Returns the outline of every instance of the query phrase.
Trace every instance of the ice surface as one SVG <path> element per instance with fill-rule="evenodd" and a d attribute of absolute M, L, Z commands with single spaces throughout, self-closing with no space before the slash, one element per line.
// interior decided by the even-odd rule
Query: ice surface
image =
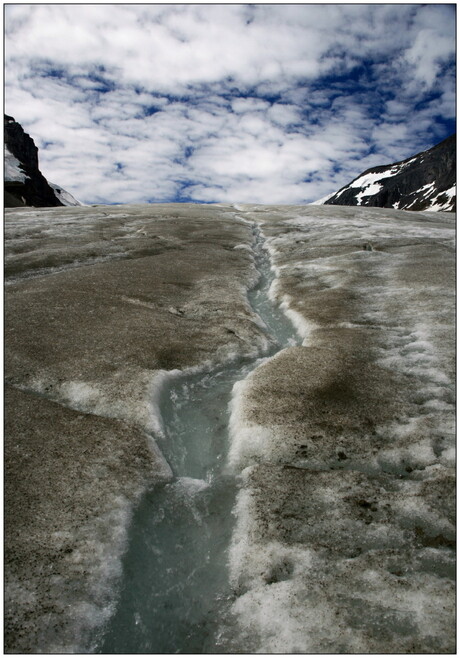
<path fill-rule="evenodd" d="M 236 219 L 231 209 L 162 204 L 136 207 L 86 207 L 8 210 L 5 219 L 8 290 L 8 342 L 6 376 L 16 398 L 8 403 L 9 430 L 8 464 L 14 471 L 8 495 L 8 550 L 6 566 L 8 588 L 6 638 L 11 651 L 88 650 L 88 635 L 110 613 L 132 505 L 141 490 L 174 477 L 162 438 L 164 417 L 157 400 L 172 386 L 181 385 L 180 375 L 205 377 L 221 362 L 237 365 L 242 378 L 241 364 L 273 346 L 247 301 L 247 290 L 257 281 L 252 252 L 235 246 L 252 243 L 251 226 Z M 198 481 L 209 482 L 206 474 L 189 472 L 177 491 L 177 504 L 190 489 L 205 508 L 187 508 L 192 519 L 203 519 L 210 494 Z M 216 445 L 202 450 L 199 440 L 196 447 L 212 462 L 225 463 Z M 68 537 L 56 557 L 55 529 Z M 218 487 L 214 491 L 216 510 L 228 494 Z M 50 589 L 48 577 L 53 560 L 59 575 Z M 122 513 L 123 503 L 114 499 L 112 488 L 124 493 L 126 514 Z M 215 421 L 213 408 L 208 406 L 206 413 Z M 106 514 L 107 509 L 121 509 L 120 514 Z M 195 460 L 197 471 L 208 468 Z M 32 450 L 32 443 L 42 441 L 39 448 Z M 219 430 L 226 435 L 225 420 Z M 226 505 L 230 518 L 231 500 Z"/>
<path fill-rule="evenodd" d="M 230 412 L 229 431 L 230 441 L 229 464 L 232 469 L 242 469 L 249 465 L 261 461 L 267 452 L 270 441 L 272 438 L 272 433 L 270 429 L 261 425 L 249 424 L 242 422 L 244 415 L 243 409 L 245 402 L 245 390 L 249 383 L 250 379 L 235 382 L 232 392 L 232 396 L 230 404 Z M 253 373 L 250 377 L 256 376 Z"/>
<path fill-rule="evenodd" d="M 228 467 L 231 462 L 226 453 L 227 432 L 232 433 L 232 420 L 238 420 L 238 411 L 232 412 L 235 396 L 229 410 L 227 406 L 231 391 L 244 386 L 249 372 L 267 362 L 267 358 L 253 360 L 261 352 L 256 348 L 251 355 L 247 350 L 245 359 L 222 359 L 218 367 L 211 362 L 201 367 L 159 373 L 156 378 L 155 415 L 161 417 L 162 433 L 159 444 L 177 479 L 158 494 L 154 501 L 155 507 L 161 507 L 154 539 L 158 556 L 168 553 L 178 554 L 182 569 L 188 569 L 184 576 L 186 583 L 179 582 L 175 565 L 161 574 L 161 588 L 155 591 L 154 600 L 147 607 L 139 592 L 143 587 L 144 574 L 140 572 L 139 581 L 129 583 L 131 602 L 121 601 L 100 645 L 108 652 L 123 647 L 132 651 L 203 651 L 203 647 L 230 649 L 233 645 L 242 646 L 238 638 L 233 638 L 233 628 L 220 619 L 217 634 L 204 632 L 210 622 L 207 607 L 228 610 L 230 587 L 221 553 L 215 553 L 212 545 L 221 542 L 214 535 L 208 536 L 213 524 L 218 524 L 220 535 L 228 534 L 232 527 L 230 511 L 233 499 L 234 475 L 239 466 Z M 273 274 L 257 226 L 252 222 L 245 222 L 252 228 L 254 238 L 251 256 L 260 272 L 247 296 L 253 311 L 258 313 L 257 323 L 267 334 L 262 350 L 269 354 L 279 350 L 284 341 L 299 342 L 294 328 L 278 305 L 270 303 L 267 296 Z M 263 437 L 256 437 L 257 428 L 251 431 L 251 457 L 257 450 L 262 456 L 264 451 Z M 128 560 L 129 564 L 146 550 L 143 541 L 131 543 Z M 174 537 L 175 547 L 170 546 L 169 525 L 179 523 L 181 518 L 184 526 L 178 526 L 180 542 Z M 198 606 L 190 597 L 189 585 L 196 582 L 200 589 Z M 192 616 L 197 619 L 194 631 L 182 630 L 183 622 Z M 173 599 L 175 612 L 162 621 L 165 608 L 170 609 Z M 143 621 L 133 626 L 133 617 L 124 609 L 136 607 L 134 618 Z M 197 566 L 207 554 L 206 574 Z M 119 625 L 131 639 L 120 638 Z M 208 577 L 214 570 L 220 574 L 216 579 Z M 204 601 L 204 589 L 209 593 L 210 601 Z M 138 531 L 141 538 L 146 535 L 142 526 Z M 237 250 L 248 251 L 237 244 Z M 157 567 L 153 563 L 151 569 L 156 573 Z M 137 535 L 136 524 L 131 532 Z"/>
<path fill-rule="evenodd" d="M 108 618 L 113 600 L 113 588 L 120 573 L 120 557 L 126 547 L 127 530 L 133 506 L 147 482 L 160 465 L 146 444 L 145 436 L 137 429 L 112 420 L 79 413 L 40 397 L 8 388 L 6 400 L 7 407 L 17 410 L 19 420 L 8 413 L 5 450 L 8 475 L 5 491 L 8 509 L 5 519 L 5 558 L 6 562 L 5 601 L 6 636 L 8 643 L 23 646 L 45 645 L 55 652 L 77 651 L 96 627 Z M 23 432 L 27 437 L 26 453 L 19 439 Z M 30 462 L 35 466 L 30 472 L 25 469 Z M 12 569 L 11 563 L 19 565 Z"/>
<path fill-rule="evenodd" d="M 230 552 L 231 578 L 238 595 L 232 609 L 250 651 L 291 653 L 448 652 L 453 650 L 455 506 L 453 460 L 455 451 L 454 320 L 454 221 L 448 217 L 379 209 L 325 207 L 285 208 L 262 214 L 257 207 L 247 208 L 247 214 L 260 220 L 277 278 L 269 290 L 272 300 L 285 300 L 284 310 L 294 309 L 310 329 L 308 343 L 285 350 L 265 362 L 234 387 L 231 406 L 229 463 L 241 472 L 242 484 L 235 509 L 237 521 Z"/>
<path fill-rule="evenodd" d="M 280 304 L 280 307 L 288 318 L 289 318 L 296 329 L 298 334 L 303 340 L 302 345 L 308 345 L 310 333 L 315 329 L 315 324 L 307 320 L 304 315 L 291 308 L 292 299 L 288 295 L 284 295 Z"/>
<path fill-rule="evenodd" d="M 449 622 L 436 608 L 452 600 L 453 588 L 445 579 L 436 577 L 452 567 L 449 557 L 443 558 L 443 549 L 427 549 L 438 553 L 429 562 L 426 548 L 408 547 L 406 536 L 410 528 L 419 530 L 421 526 L 436 543 L 439 532 L 451 532 L 451 528 L 435 522 L 433 514 L 417 505 L 421 489 L 411 492 L 410 503 L 406 502 L 408 491 L 396 495 L 388 492 L 381 486 L 374 490 L 370 482 L 345 473 L 321 474 L 326 487 L 318 483 L 314 473 L 306 473 L 312 484 L 306 490 L 300 485 L 307 482 L 299 473 L 296 489 L 289 488 L 287 480 L 278 475 L 278 496 L 268 502 L 272 514 L 267 516 L 258 498 L 248 486 L 240 492 L 236 511 L 240 521 L 235 532 L 231 550 L 233 585 L 241 592 L 232 609 L 241 621 L 242 630 L 261 652 L 341 653 L 377 651 L 383 641 L 388 652 L 413 643 L 430 647 L 445 652 L 448 646 Z M 274 468 L 245 470 L 246 477 L 256 479 L 257 485 L 266 496 Z M 253 518 L 263 521 L 264 532 L 262 538 L 255 532 Z M 399 513 L 397 523 L 381 517 L 391 509 Z M 272 539 L 284 533 L 293 534 L 294 542 Z M 345 500 L 356 516 L 354 521 L 344 505 Z M 311 514 L 302 514 L 302 504 L 311 508 Z M 380 525 L 370 517 L 380 515 Z"/>
<path fill-rule="evenodd" d="M 23 636 L 41 630 L 40 650 L 80 650 L 78 632 L 90 632 L 113 612 L 103 647 L 109 653 L 197 652 L 380 653 L 442 653 L 453 652 L 455 503 L 454 220 L 450 215 L 333 206 L 267 207 L 254 205 L 203 207 L 174 205 L 143 208 L 64 208 L 42 214 L 33 210 L 6 213 L 9 275 L 7 377 L 16 397 L 7 409 L 14 424 L 7 453 L 9 467 L 26 469 L 10 492 L 15 528 L 33 506 L 21 502 L 39 489 L 41 506 L 61 487 L 67 503 L 60 522 L 50 531 L 48 519 L 56 518 L 56 502 L 23 523 L 24 535 L 37 537 L 37 572 L 55 561 L 61 571 L 45 579 L 12 574 L 7 585 L 16 610 L 40 609 Z M 123 572 L 128 579 L 114 613 L 113 596 L 132 503 L 148 477 L 152 485 L 161 472 L 169 482 L 150 489 L 135 512 Z M 29 453 L 36 436 L 53 441 L 53 450 Z M 23 540 L 24 555 L 15 553 L 14 565 L 32 564 Z M 76 624 L 51 630 L 73 610 Z M 39 611 L 57 603 L 63 606 L 47 620 Z M 37 472 L 44 477 L 30 492 L 26 484 Z M 53 488 L 47 486 L 47 463 L 54 474 Z M 75 523 L 76 512 L 89 515 L 86 523 Z M 49 562 L 41 563 L 43 546 L 49 551 Z M 235 473 L 240 486 L 234 507 Z M 41 432 L 31 433 L 30 417 Z"/>

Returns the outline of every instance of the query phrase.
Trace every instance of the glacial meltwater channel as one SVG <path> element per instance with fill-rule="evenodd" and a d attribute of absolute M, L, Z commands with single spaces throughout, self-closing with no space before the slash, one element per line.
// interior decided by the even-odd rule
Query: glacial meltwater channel
<path fill-rule="evenodd" d="M 257 359 L 252 359 L 214 369 L 209 372 L 177 377 L 163 390 L 160 406 L 165 434 L 159 445 L 174 474 L 173 482 L 148 490 L 133 516 L 128 549 L 123 559 L 123 573 L 116 610 L 97 645 L 97 653 L 209 653 L 232 652 L 233 642 L 229 610 L 232 595 L 228 581 L 227 556 L 234 520 L 232 513 L 236 491 L 235 478 L 225 470 L 228 447 L 229 404 L 233 385 L 247 376 L 257 366 Z M 266 356 L 270 356 L 286 346 L 298 344 L 300 340 L 288 318 L 269 300 L 268 291 L 273 279 L 268 256 L 258 229 L 254 227 L 254 250 L 260 277 L 257 285 L 248 295 L 251 306 L 264 322 L 274 346 Z"/>

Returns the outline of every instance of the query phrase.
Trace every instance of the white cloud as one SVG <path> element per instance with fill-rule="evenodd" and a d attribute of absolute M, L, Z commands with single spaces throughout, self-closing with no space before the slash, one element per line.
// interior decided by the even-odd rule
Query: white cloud
<path fill-rule="evenodd" d="M 425 5 L 421 7 L 414 19 L 415 32 L 413 40 L 409 47 L 404 52 L 403 57 L 411 65 L 416 84 L 422 85 L 422 88 L 432 88 L 442 67 L 443 63 L 452 53 L 452 43 L 455 38 L 455 23 L 454 16 L 448 6 Z"/>
<path fill-rule="evenodd" d="M 233 112 L 241 114 L 241 113 L 254 112 L 258 110 L 266 110 L 270 108 L 271 104 L 264 100 L 256 98 L 235 98 L 231 104 Z"/>
<path fill-rule="evenodd" d="M 40 149 L 41 168 L 49 179 L 58 182 L 83 201 L 165 201 L 180 197 L 183 185 L 189 198 L 208 201 L 246 201 L 284 203 L 305 203 L 337 190 L 369 166 L 407 157 L 445 136 L 441 117 L 450 118 L 455 115 L 455 85 L 451 66 L 455 45 L 453 10 L 445 5 L 7 5 L 5 24 L 5 110 L 14 116 L 34 138 Z"/>

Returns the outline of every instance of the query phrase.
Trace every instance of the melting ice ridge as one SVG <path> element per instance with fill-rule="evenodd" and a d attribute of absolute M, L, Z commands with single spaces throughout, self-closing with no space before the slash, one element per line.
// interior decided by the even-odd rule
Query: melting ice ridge
<path fill-rule="evenodd" d="M 204 653 L 237 651 L 230 610 L 235 597 L 229 581 L 228 554 L 234 523 L 233 515 L 237 486 L 235 475 L 228 468 L 229 425 L 232 393 L 237 394 L 242 382 L 257 366 L 286 346 L 302 342 L 286 314 L 287 300 L 282 311 L 276 307 L 270 288 L 274 282 L 274 271 L 259 228 L 253 225 L 255 263 L 259 273 L 258 283 L 248 294 L 249 303 L 266 329 L 271 347 L 265 358 L 245 360 L 205 372 L 164 373 L 162 387 L 154 404 L 161 413 L 163 438 L 159 438 L 159 446 L 175 475 L 172 481 L 148 491 L 135 512 L 131 526 L 129 547 L 123 559 L 123 576 L 116 610 L 96 645 L 98 653 Z"/>

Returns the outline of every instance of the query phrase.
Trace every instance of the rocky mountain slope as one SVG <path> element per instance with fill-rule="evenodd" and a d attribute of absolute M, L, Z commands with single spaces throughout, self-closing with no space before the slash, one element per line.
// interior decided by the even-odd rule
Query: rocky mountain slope
<path fill-rule="evenodd" d="M 57 206 L 77 206 L 82 204 L 58 185 L 48 182 L 39 169 L 38 150 L 33 140 L 12 116 L 4 115 L 4 203 L 5 207 L 30 206 L 44 207 Z"/>
<path fill-rule="evenodd" d="M 400 162 L 369 168 L 347 185 L 334 194 L 319 200 L 316 205 L 336 205 L 381 207 L 419 211 L 455 211 L 456 205 L 456 135 L 452 135 L 436 146 Z"/>

